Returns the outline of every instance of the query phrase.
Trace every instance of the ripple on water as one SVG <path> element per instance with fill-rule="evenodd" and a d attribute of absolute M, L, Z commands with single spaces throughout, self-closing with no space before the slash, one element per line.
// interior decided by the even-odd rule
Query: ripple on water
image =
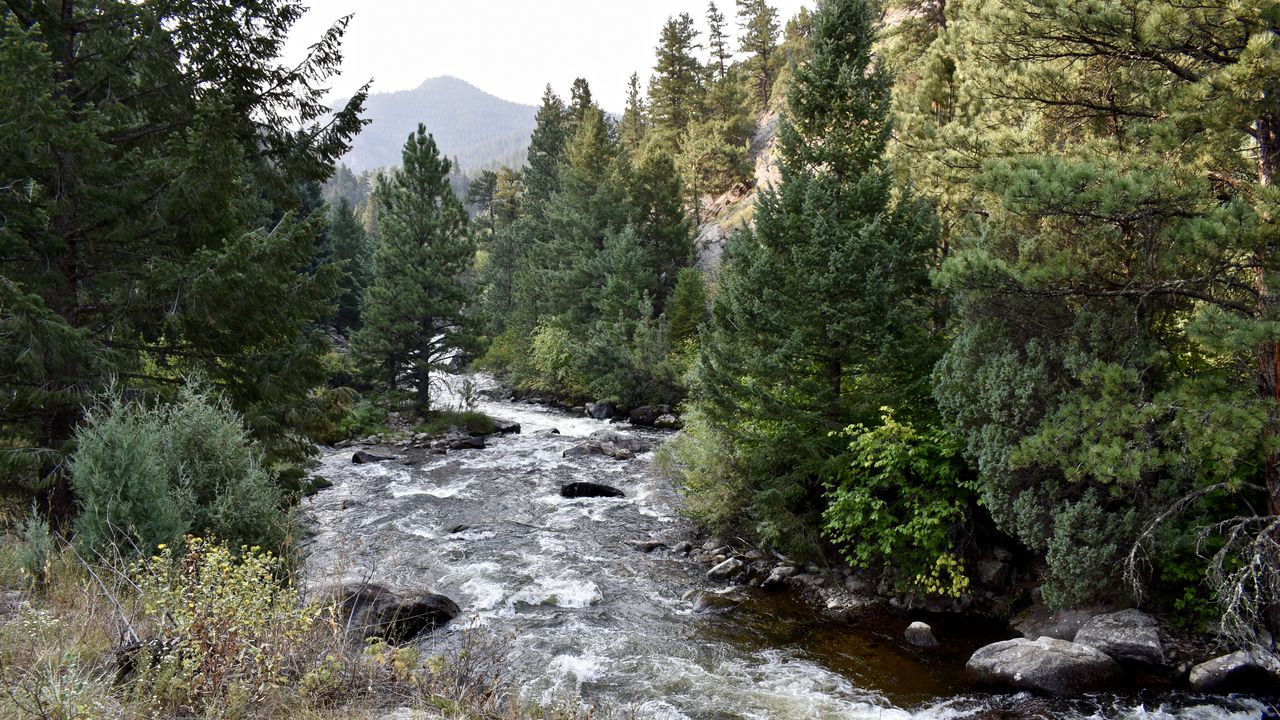
<path fill-rule="evenodd" d="M 565 608 L 585 608 L 599 603 L 602 599 L 601 592 L 595 582 L 573 578 L 540 578 L 513 594 L 510 601 L 514 605 L 549 605 Z"/>

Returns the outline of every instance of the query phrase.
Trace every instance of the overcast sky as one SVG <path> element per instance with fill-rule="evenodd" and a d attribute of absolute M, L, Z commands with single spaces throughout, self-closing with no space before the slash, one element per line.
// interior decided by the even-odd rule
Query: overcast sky
<path fill-rule="evenodd" d="M 333 98 L 346 96 L 372 78 L 374 93 L 414 88 L 430 77 L 453 75 L 501 98 L 536 105 L 547 82 L 564 96 L 575 77 L 587 78 L 597 99 L 607 111 L 619 112 L 623 109 L 627 80 L 632 72 L 648 77 L 662 25 L 669 16 L 689 11 L 705 35 L 706 0 L 448 0 L 310 0 L 311 11 L 294 27 L 289 55 L 296 58 L 342 15 L 354 14 L 344 41 L 345 61 L 342 76 L 332 81 Z M 813 7 L 813 0 L 771 0 L 783 24 L 803 6 Z M 717 0 L 717 5 L 730 22 L 736 44 L 737 31 L 735 0 Z"/>

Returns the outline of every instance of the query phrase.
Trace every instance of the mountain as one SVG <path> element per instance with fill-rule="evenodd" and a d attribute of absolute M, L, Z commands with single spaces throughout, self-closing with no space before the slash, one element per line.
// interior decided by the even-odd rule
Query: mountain
<path fill-rule="evenodd" d="M 365 106 L 365 116 L 371 120 L 353 142 L 351 151 L 341 160 L 357 174 L 366 170 L 400 165 L 403 143 L 421 121 L 432 134 L 444 155 L 456 159 L 467 174 L 505 164 L 517 166 L 524 162 L 530 135 L 534 128 L 537 108 L 500 99 L 456 78 L 446 76 L 429 79 L 415 89 L 370 95 Z"/>

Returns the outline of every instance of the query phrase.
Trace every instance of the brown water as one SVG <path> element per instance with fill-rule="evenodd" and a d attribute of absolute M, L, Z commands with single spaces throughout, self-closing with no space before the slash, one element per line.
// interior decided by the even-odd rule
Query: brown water
<path fill-rule="evenodd" d="M 424 643 L 427 649 L 455 644 L 469 626 L 507 645 L 511 678 L 529 702 L 552 703 L 577 700 L 633 717 L 653 720 L 743 718 L 864 719 L 1028 717 L 1026 697 L 973 694 L 962 678 L 963 662 L 977 646 L 1002 637 L 970 624 L 934 623 L 942 647 L 932 651 L 911 647 L 901 639 L 906 620 L 885 617 L 855 626 L 833 622 L 784 594 L 749 591 L 740 605 L 724 611 L 696 613 L 691 591 L 726 592 L 729 586 L 705 580 L 705 567 L 662 551 L 639 553 L 626 541 L 658 539 L 674 544 L 692 533 L 673 488 L 651 470 L 649 453 L 627 463 L 598 457 L 564 459 L 560 453 L 605 424 L 538 406 L 487 401 L 480 409 L 496 417 L 521 423 L 524 434 L 493 439 L 488 449 L 418 457 L 418 464 L 351 465 L 349 450 L 326 453 L 320 472 L 336 484 L 307 503 L 317 534 L 307 545 L 309 573 L 317 584 L 342 578 L 430 588 L 456 599 L 464 615 Z M 1186 697 L 1109 697 L 1045 705 L 1040 717 L 1111 720 L 1257 718 L 1262 707 L 1256 702 Z M 624 489 L 627 498 L 565 500 L 558 495 L 560 485 L 585 479 Z M 613 426 L 660 444 L 668 434 Z"/>

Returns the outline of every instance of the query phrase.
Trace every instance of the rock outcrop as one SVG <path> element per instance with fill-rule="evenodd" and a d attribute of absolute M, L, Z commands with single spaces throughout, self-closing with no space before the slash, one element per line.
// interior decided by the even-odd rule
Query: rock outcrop
<path fill-rule="evenodd" d="M 448 597 L 422 590 L 396 590 L 380 584 L 366 583 L 344 585 L 327 591 L 327 595 L 341 611 L 341 617 L 349 634 L 358 639 L 380 637 L 394 644 L 403 643 L 445 624 L 460 614 L 460 607 Z"/>
<path fill-rule="evenodd" d="M 1165 651 L 1155 619 L 1136 608 L 1113 613 L 1099 615 L 1089 620 L 1076 634 L 1074 642 L 1098 649 L 1119 662 L 1150 666 L 1162 666 L 1165 662 Z"/>
<path fill-rule="evenodd" d="M 1192 668 L 1189 678 L 1190 685 L 1196 691 L 1212 693 L 1228 693 L 1273 694 L 1280 690 L 1280 658 L 1265 650 L 1257 649 L 1236 652 L 1207 661 Z"/>
<path fill-rule="evenodd" d="M 640 453 L 648 451 L 652 448 L 649 443 L 641 439 L 627 436 L 613 430 L 604 429 L 595 432 L 583 443 L 563 451 L 562 457 L 581 457 L 591 455 L 601 455 L 621 460 L 630 460 Z"/>

